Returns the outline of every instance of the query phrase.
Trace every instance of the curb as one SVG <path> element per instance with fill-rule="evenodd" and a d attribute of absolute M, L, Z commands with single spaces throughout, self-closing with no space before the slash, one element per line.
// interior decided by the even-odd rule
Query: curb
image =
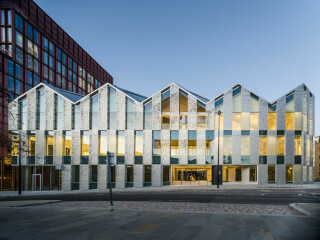
<path fill-rule="evenodd" d="M 291 203 L 293 204 L 289 204 L 289 208 L 292 209 L 292 210 L 304 215 L 308 216 L 312 216 L 314 215 L 309 212 L 305 210 L 298 206 L 298 204 L 302 204 L 300 203 Z"/>

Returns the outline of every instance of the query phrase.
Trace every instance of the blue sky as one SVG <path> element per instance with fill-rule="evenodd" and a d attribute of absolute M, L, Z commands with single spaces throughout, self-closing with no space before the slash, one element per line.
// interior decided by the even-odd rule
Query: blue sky
<path fill-rule="evenodd" d="M 320 113 L 317 109 L 320 105 L 320 2 L 316 0 L 303 1 L 299 0 L 237 1 L 225 0 L 216 1 L 210 0 L 99 0 L 34 0 L 37 4 L 53 18 L 57 23 L 114 77 L 114 83 L 126 89 L 149 96 L 169 84 L 175 82 L 207 98 L 212 99 L 238 82 L 267 100 L 273 101 L 302 83 L 306 84 L 316 96 L 316 135 L 320 135 Z"/>

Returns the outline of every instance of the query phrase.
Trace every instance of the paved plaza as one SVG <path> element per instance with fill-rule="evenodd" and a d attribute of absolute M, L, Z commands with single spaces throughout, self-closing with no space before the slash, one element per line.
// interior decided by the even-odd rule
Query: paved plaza
<path fill-rule="evenodd" d="M 223 208 L 225 212 L 228 206 L 212 205 L 210 211 L 205 204 L 193 205 L 198 203 L 170 203 L 142 202 L 115 202 L 116 210 L 112 212 L 108 211 L 108 204 L 104 202 L 94 202 L 22 201 L 20 202 L 3 203 L 0 207 L 0 239 L 75 239 L 79 240 L 84 239 L 192 239 L 300 239 L 320 239 L 320 220 L 312 215 L 306 216 L 283 206 L 264 206 L 258 211 L 248 212 L 249 208 L 255 209 L 260 206 L 240 205 L 229 205 L 229 213 L 219 213 Z M 201 207 L 193 210 L 192 207 Z"/>

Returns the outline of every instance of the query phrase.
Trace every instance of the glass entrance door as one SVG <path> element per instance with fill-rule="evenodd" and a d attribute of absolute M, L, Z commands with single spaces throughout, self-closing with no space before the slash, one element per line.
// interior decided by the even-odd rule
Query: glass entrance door
<path fill-rule="evenodd" d="M 172 184 L 179 184 L 195 182 L 204 182 L 206 183 L 211 181 L 211 177 L 212 171 L 211 167 L 207 166 L 172 166 L 172 175 L 171 173 Z"/>
<path fill-rule="evenodd" d="M 42 189 L 42 178 L 41 174 L 32 174 L 32 191 L 41 191 Z"/>

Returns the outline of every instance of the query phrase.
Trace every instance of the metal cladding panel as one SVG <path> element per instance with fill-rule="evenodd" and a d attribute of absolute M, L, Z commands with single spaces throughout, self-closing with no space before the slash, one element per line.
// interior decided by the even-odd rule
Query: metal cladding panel
<path fill-rule="evenodd" d="M 314 180 L 314 173 L 315 175 L 314 167 L 310 166 L 308 168 L 308 173 L 309 171 L 308 176 L 308 180 L 309 182 L 313 182 Z"/>
<path fill-rule="evenodd" d="M 154 187 L 158 187 L 162 186 L 162 166 L 157 164 L 158 165 L 152 165 L 152 186 Z"/>
<path fill-rule="evenodd" d="M 125 182 L 126 172 L 125 165 L 117 165 L 115 169 L 116 169 L 116 188 L 125 188 Z"/>
<path fill-rule="evenodd" d="M 117 91 L 117 105 L 116 103 L 117 111 L 117 130 L 125 130 L 126 126 L 126 98 L 125 94 L 118 90 Z"/>
<path fill-rule="evenodd" d="M 116 130 L 109 130 L 108 133 L 108 148 L 107 148 L 110 153 L 114 153 L 114 156 L 116 156 Z"/>
<path fill-rule="evenodd" d="M 312 119 L 313 131 L 311 133 L 314 137 L 315 133 L 315 126 L 314 128 L 315 124 L 315 98 L 313 95 L 312 100 L 312 108 L 311 106 L 312 112 L 312 116 L 311 114 Z"/>
<path fill-rule="evenodd" d="M 224 94 L 224 100 L 223 98 L 224 104 L 223 102 L 224 107 L 223 114 L 223 119 L 224 121 L 223 126 L 224 130 L 232 130 L 232 109 L 233 105 L 232 96 L 232 90 L 230 90 Z"/>
<path fill-rule="evenodd" d="M 80 129 L 83 130 L 88 130 L 89 128 L 90 110 L 90 98 L 88 97 L 81 101 L 81 112 Z"/>
<path fill-rule="evenodd" d="M 152 97 L 152 129 L 155 130 L 161 130 L 161 94 L 160 92 L 156 94 Z"/>
<path fill-rule="evenodd" d="M 170 129 L 173 130 L 179 130 L 179 114 L 175 114 L 171 113 L 170 116 Z"/>
<path fill-rule="evenodd" d="M 62 164 L 63 148 L 63 138 L 62 131 L 60 131 L 56 130 L 55 132 L 54 130 L 54 135 L 53 152 L 53 164 L 55 165 Z"/>
<path fill-rule="evenodd" d="M 90 133 L 90 139 L 89 152 L 90 150 L 89 159 L 89 163 L 92 165 L 97 165 L 98 163 L 98 149 L 99 147 L 98 130 L 91 130 Z"/>
<path fill-rule="evenodd" d="M 307 91 L 304 92 L 303 103 L 303 126 L 302 126 L 304 131 L 307 131 L 308 127 L 308 122 L 307 107 Z"/>
<path fill-rule="evenodd" d="M 302 166 L 302 180 L 305 184 L 308 180 L 308 175 L 307 177 L 308 173 L 307 170 L 307 166 Z"/>
<path fill-rule="evenodd" d="M 35 164 L 38 165 L 44 165 L 45 147 L 45 131 L 41 130 L 37 130 L 36 133 L 36 151 Z M 22 132 L 24 132 L 23 130 Z"/>
<path fill-rule="evenodd" d="M 293 182 L 296 183 L 302 183 L 302 166 L 300 165 L 293 165 Z"/>
<path fill-rule="evenodd" d="M 266 164 L 259 164 L 257 167 L 258 184 L 266 184 L 268 181 L 268 165 Z"/>
<path fill-rule="evenodd" d="M 66 100 L 64 100 L 64 110 L 63 115 L 64 113 L 63 126 L 64 130 L 71 130 L 72 128 L 72 103 Z"/>
<path fill-rule="evenodd" d="M 288 130 L 286 131 L 285 140 L 285 152 L 286 150 L 285 159 L 285 163 L 288 164 L 294 164 L 294 131 L 292 130 Z"/>
<path fill-rule="evenodd" d="M 143 130 L 143 125 L 144 121 L 143 116 L 144 116 L 143 111 L 143 104 L 141 103 L 135 102 L 135 120 L 134 125 L 135 125 L 134 129 L 137 130 Z"/>
<path fill-rule="evenodd" d="M 134 187 L 143 187 L 144 177 L 143 179 L 144 174 L 143 165 L 134 165 Z"/>
<path fill-rule="evenodd" d="M 280 130 L 285 130 L 286 128 L 286 96 L 282 97 L 277 101 L 277 129 Z"/>
<path fill-rule="evenodd" d="M 161 133 L 161 163 L 164 164 L 170 164 L 170 130 L 162 130 Z"/>
<path fill-rule="evenodd" d="M 98 165 L 98 189 L 102 189 L 102 190 L 107 188 L 107 165 Z"/>
<path fill-rule="evenodd" d="M 277 164 L 277 156 L 275 155 L 268 155 L 267 158 L 267 163 L 270 164 Z"/>
<path fill-rule="evenodd" d="M 28 105 L 28 120 L 27 118 L 28 123 L 27 126 L 29 130 L 36 130 L 36 115 L 37 105 L 36 107 L 37 99 L 37 92 L 35 88 L 27 93 Z"/>
<path fill-rule="evenodd" d="M 188 130 L 180 130 L 179 133 L 179 164 L 183 165 L 187 165 L 188 163 Z"/>
<path fill-rule="evenodd" d="M 46 99 L 46 129 L 49 130 L 53 130 L 54 128 L 54 103 L 55 101 L 54 96 L 54 92 L 48 88 L 46 88 L 46 95 L 45 93 Z"/>
<path fill-rule="evenodd" d="M 71 191 L 71 165 L 64 165 L 63 164 L 61 173 L 62 181 L 62 190 L 65 191 Z"/>
<path fill-rule="evenodd" d="M 89 165 L 80 165 L 80 190 L 88 190 L 89 188 Z"/>
<path fill-rule="evenodd" d="M 8 130 L 17 130 L 18 128 L 18 119 L 19 121 L 18 114 L 18 109 L 19 109 L 18 105 L 18 101 L 16 100 L 15 100 L 9 104 L 8 108 L 9 112 L 8 117 Z"/>
<path fill-rule="evenodd" d="M 241 108 L 242 112 L 250 112 L 250 99 L 251 101 L 250 93 L 249 91 L 243 88 L 241 90 L 241 101 L 242 105 Z"/>
<path fill-rule="evenodd" d="M 79 165 L 80 163 L 81 146 L 80 131 L 76 130 L 73 130 L 72 133 L 72 140 L 71 144 L 72 144 L 71 150 L 72 154 L 72 164 L 75 165 Z"/>
<path fill-rule="evenodd" d="M 126 130 L 125 133 L 125 160 L 126 164 L 130 164 L 130 165 L 134 164 L 135 148 L 134 130 Z"/>
<path fill-rule="evenodd" d="M 153 164 L 152 163 L 152 130 L 144 130 L 143 135 L 143 163 L 147 165 Z"/>
<path fill-rule="evenodd" d="M 241 164 L 241 131 L 232 131 L 232 163 L 233 165 L 237 164 L 237 165 Z"/>
<path fill-rule="evenodd" d="M 207 122 L 207 129 L 210 130 L 214 130 L 214 122 L 215 118 L 214 120 L 215 115 L 214 108 L 214 101 L 211 101 L 206 105 L 207 109 L 207 115 L 208 113 Z"/>
<path fill-rule="evenodd" d="M 259 99 L 259 129 L 262 130 L 267 130 L 268 128 L 268 103 L 264 100 L 260 98 Z"/>
<path fill-rule="evenodd" d="M 310 116 L 311 118 L 310 113 L 310 93 L 309 95 L 308 91 L 306 91 L 306 105 L 307 121 L 307 132 L 309 133 L 311 129 L 310 128 Z"/>
<path fill-rule="evenodd" d="M 190 94 L 188 94 L 188 115 L 188 129 L 191 130 L 197 130 L 197 98 Z"/>
<path fill-rule="evenodd" d="M 99 130 L 107 130 L 108 128 L 108 85 L 104 85 L 104 87 L 100 88 L 99 93 Z"/>
<path fill-rule="evenodd" d="M 299 86 L 299 87 L 295 89 L 295 93 L 294 98 L 295 100 L 294 104 L 295 102 L 295 112 L 303 112 L 303 105 L 304 93 L 305 91 L 303 86 Z"/>
<path fill-rule="evenodd" d="M 174 84 L 171 84 L 170 87 L 170 112 L 173 114 L 179 115 L 180 110 L 179 99 L 179 87 Z"/>
<path fill-rule="evenodd" d="M 286 165 L 284 164 L 277 164 L 276 167 L 276 180 L 277 184 L 285 184 L 286 182 L 286 173 L 285 175 Z"/>
<path fill-rule="evenodd" d="M 204 130 L 198 130 L 197 133 L 197 165 L 205 165 L 206 163 L 205 157 L 206 141 L 206 131 Z"/>
<path fill-rule="evenodd" d="M 255 130 L 251 130 L 253 131 L 250 131 L 250 154 L 251 152 L 250 160 L 250 164 L 259 164 L 259 131 Z"/>

